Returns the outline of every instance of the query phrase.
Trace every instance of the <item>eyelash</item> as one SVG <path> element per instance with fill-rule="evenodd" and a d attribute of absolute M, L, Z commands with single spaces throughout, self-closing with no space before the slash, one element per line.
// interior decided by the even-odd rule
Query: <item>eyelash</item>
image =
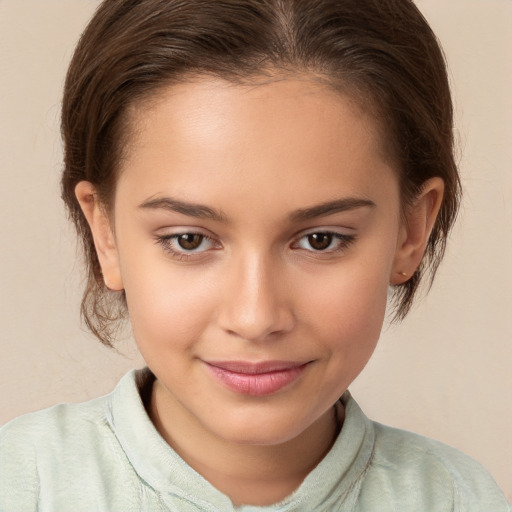
<path fill-rule="evenodd" d="M 356 235 L 351 235 L 343 234 L 328 230 L 324 231 L 319 230 L 310 232 L 302 235 L 295 240 L 291 245 L 291 249 L 301 249 L 314 255 L 328 255 L 342 252 L 349 248 L 356 240 Z M 211 243 L 213 251 L 220 248 L 221 244 L 211 237 L 201 233 L 191 231 L 189 232 L 184 232 L 167 235 L 160 235 L 156 236 L 156 242 L 167 252 L 174 258 L 180 261 L 187 261 L 195 257 L 199 257 L 211 249 L 200 250 L 196 249 L 190 250 L 183 248 L 175 248 L 179 238 L 186 236 L 194 236 L 201 237 L 199 248 L 205 242 Z M 320 235 L 330 237 L 331 239 L 326 249 L 308 249 L 299 247 L 299 243 L 315 235 Z M 329 248 L 333 242 L 336 242 L 336 248 Z"/>
<path fill-rule="evenodd" d="M 210 237 L 202 233 L 194 232 L 183 232 L 170 235 L 162 235 L 156 236 L 156 242 L 163 247 L 163 249 L 173 257 L 180 261 L 186 261 L 195 256 L 199 256 L 205 252 L 197 249 L 187 251 L 187 250 L 183 248 L 179 249 L 173 248 L 173 245 L 177 244 L 180 237 L 189 236 L 196 236 L 201 237 L 200 247 L 205 241 L 210 242 L 213 246 L 217 245 L 220 246 L 220 244 Z"/>
<path fill-rule="evenodd" d="M 334 242 L 337 242 L 335 248 L 325 249 L 303 249 L 316 255 L 326 255 L 343 252 L 351 246 L 356 240 L 356 236 L 354 235 L 343 234 L 336 232 L 327 230 L 325 231 L 320 230 L 318 231 L 312 231 L 301 236 L 292 246 L 297 246 L 299 242 L 313 236 L 318 235 L 327 236 L 331 238 L 329 246 Z"/>

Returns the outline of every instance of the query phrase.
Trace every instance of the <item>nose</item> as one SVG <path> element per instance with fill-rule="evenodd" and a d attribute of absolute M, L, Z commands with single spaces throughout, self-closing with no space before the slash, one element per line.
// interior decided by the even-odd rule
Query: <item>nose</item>
<path fill-rule="evenodd" d="M 224 291 L 224 296 L 219 314 L 219 323 L 221 328 L 230 334 L 248 341 L 262 341 L 291 331 L 295 324 L 295 319 L 292 304 L 292 298 L 289 293 L 283 275 L 278 265 L 257 255 L 250 256 L 230 263 L 228 284 Z"/>

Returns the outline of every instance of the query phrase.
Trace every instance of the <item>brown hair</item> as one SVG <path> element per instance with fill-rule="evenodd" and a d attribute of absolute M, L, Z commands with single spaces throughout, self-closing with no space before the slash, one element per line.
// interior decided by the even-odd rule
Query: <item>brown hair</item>
<path fill-rule="evenodd" d="M 219 76 L 232 81 L 249 80 L 270 70 L 308 72 L 321 77 L 338 89 L 348 90 L 356 100 L 364 100 L 385 125 L 386 142 L 397 164 L 403 204 L 407 205 L 420 191 L 425 181 L 434 176 L 440 176 L 445 182 L 445 196 L 420 268 L 407 282 L 395 288 L 396 318 L 403 318 L 409 310 L 424 271 L 428 270 L 432 279 L 443 255 L 448 234 L 455 218 L 459 203 L 460 185 L 453 153 L 452 105 L 444 58 L 438 41 L 424 18 L 411 0 L 104 0 L 84 32 L 74 54 L 66 79 L 62 111 L 62 130 L 65 152 L 62 194 L 84 247 L 88 276 L 81 311 L 87 325 L 104 344 L 111 345 L 117 320 L 123 316 L 125 306 L 124 295 L 110 293 L 105 287 L 90 231 L 74 193 L 75 185 L 83 179 L 96 185 L 102 204 L 109 208 L 116 181 L 116 172 L 127 135 L 127 108 L 191 74 Z"/>

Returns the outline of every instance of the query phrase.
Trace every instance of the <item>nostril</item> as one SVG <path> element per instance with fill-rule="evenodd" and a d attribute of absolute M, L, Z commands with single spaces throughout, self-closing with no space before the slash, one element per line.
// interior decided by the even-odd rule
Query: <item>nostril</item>
<path fill-rule="evenodd" d="M 224 309 L 220 318 L 220 325 L 222 329 L 230 335 L 239 337 L 248 341 L 254 341 L 269 340 L 288 332 L 292 329 L 295 323 L 295 319 L 292 310 L 284 305 L 274 304 L 268 304 L 264 307 L 253 304 L 243 304 L 239 302 L 229 309 Z"/>

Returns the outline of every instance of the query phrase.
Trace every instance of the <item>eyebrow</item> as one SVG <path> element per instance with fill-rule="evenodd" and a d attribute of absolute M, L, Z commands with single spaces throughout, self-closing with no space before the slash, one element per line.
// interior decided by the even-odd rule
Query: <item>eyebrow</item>
<path fill-rule="evenodd" d="M 138 206 L 143 209 L 162 209 L 167 211 L 179 213 L 184 215 L 201 219 L 207 219 L 222 222 L 227 222 L 227 218 L 222 212 L 198 203 L 191 203 L 167 197 L 149 199 Z M 294 211 L 289 215 L 289 219 L 295 222 L 308 220 L 333 214 L 365 207 L 372 208 L 376 206 L 374 202 L 370 200 L 358 198 L 344 198 L 331 201 L 310 207 Z"/>
<path fill-rule="evenodd" d="M 182 201 L 168 197 L 149 199 L 138 206 L 143 209 L 162 209 L 167 211 L 179 213 L 184 215 L 201 219 L 207 219 L 222 222 L 228 221 L 223 213 L 207 206 L 196 203 L 191 203 Z"/>
<path fill-rule="evenodd" d="M 346 211 L 362 208 L 373 208 L 377 205 L 373 201 L 359 198 L 344 198 L 331 201 L 303 209 L 300 209 L 294 212 L 290 216 L 291 221 L 303 221 Z"/>

